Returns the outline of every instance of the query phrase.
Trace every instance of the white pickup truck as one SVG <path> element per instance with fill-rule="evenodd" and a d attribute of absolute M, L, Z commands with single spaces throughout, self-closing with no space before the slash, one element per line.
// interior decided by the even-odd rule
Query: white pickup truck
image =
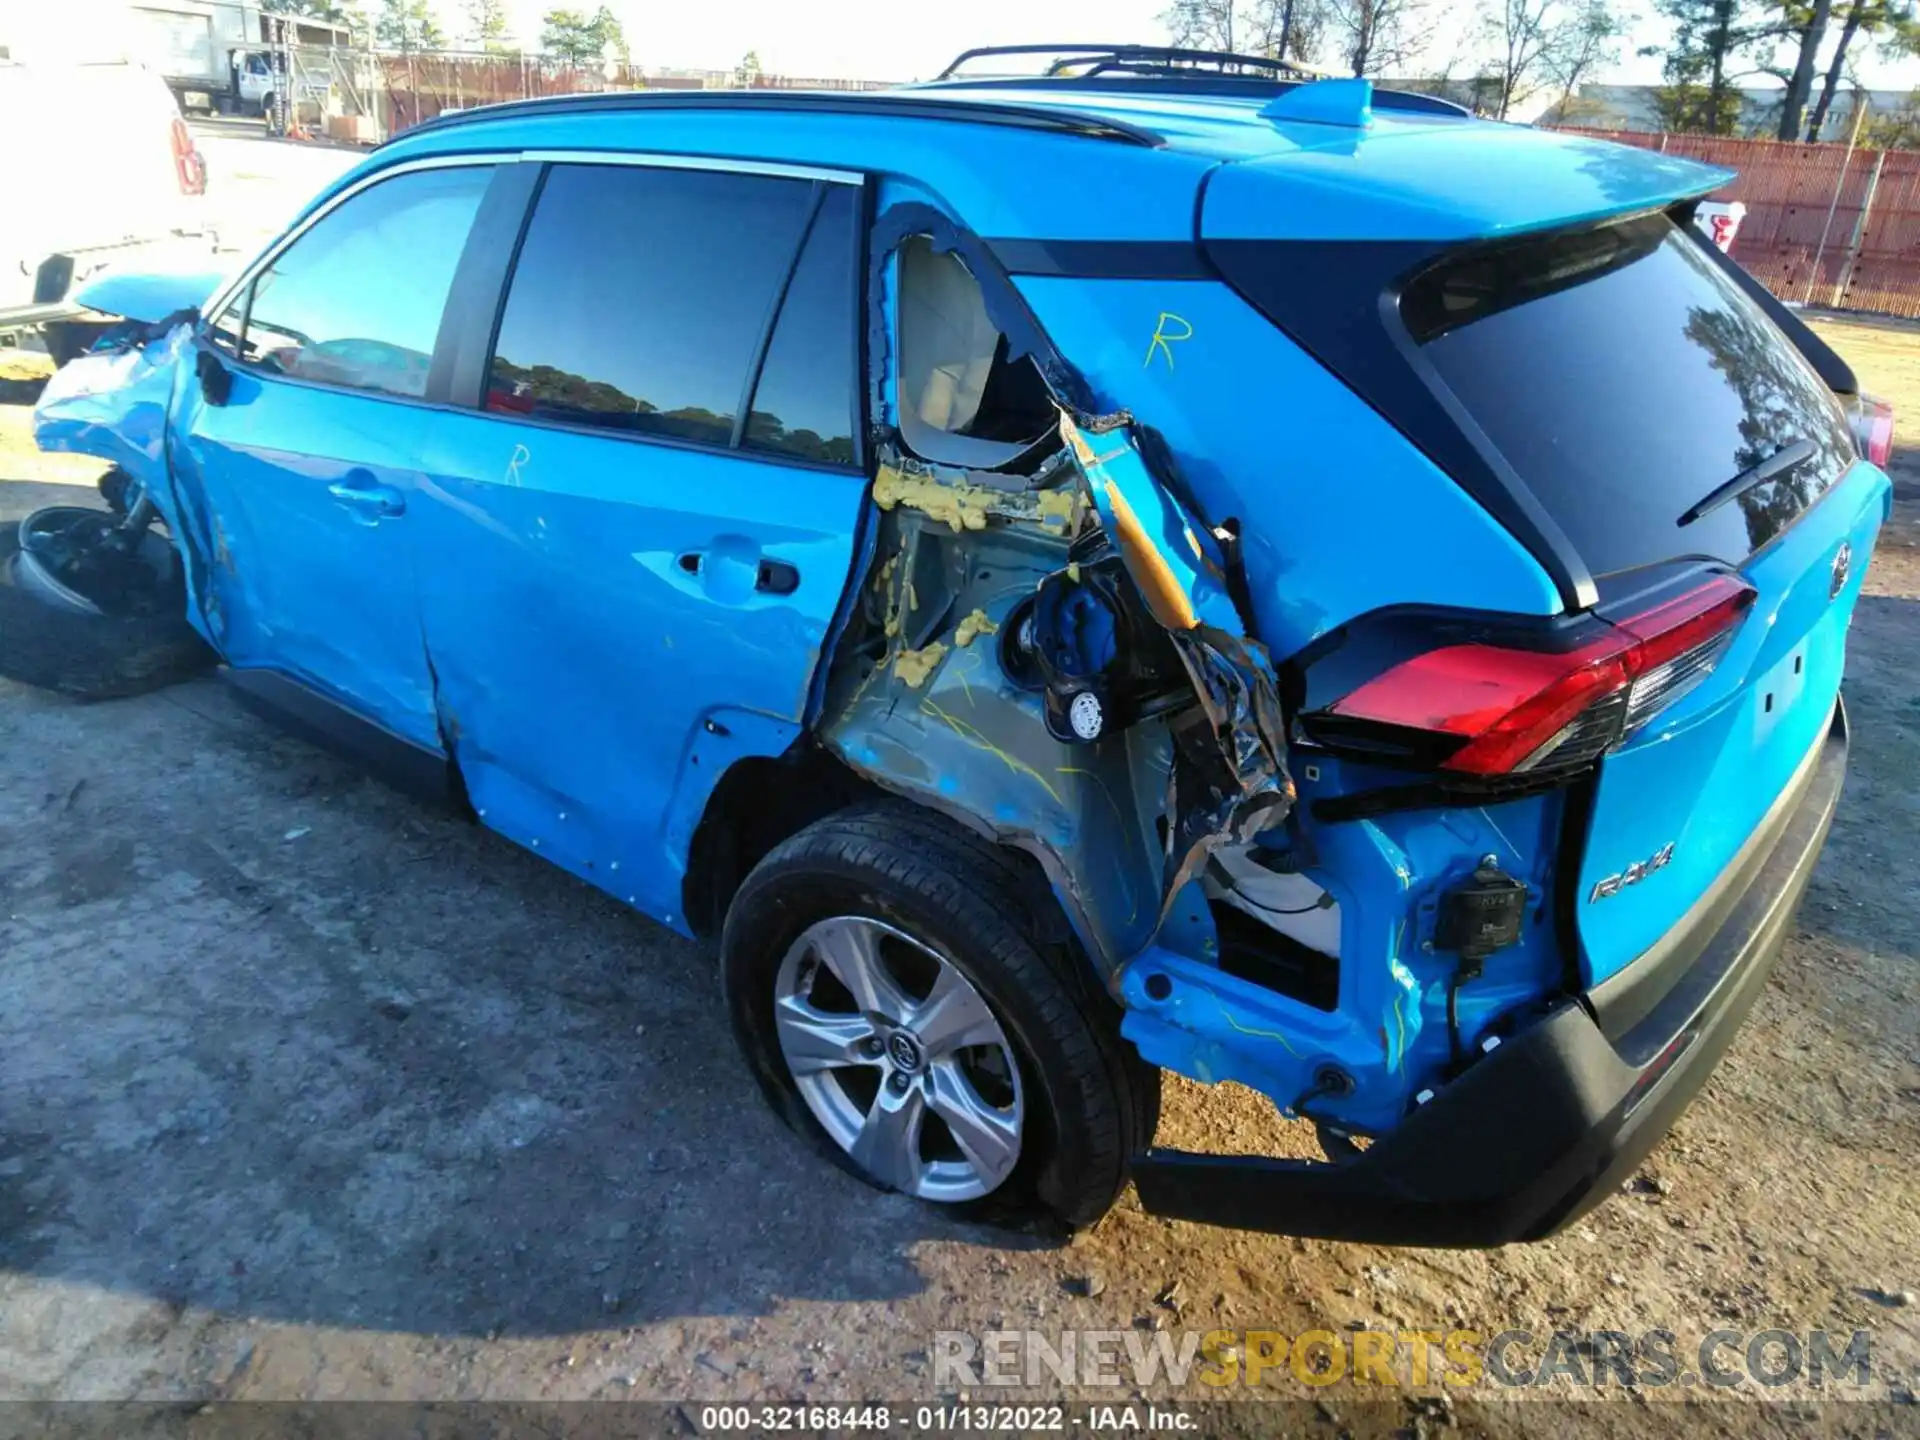
<path fill-rule="evenodd" d="M 88 314 L 72 298 L 85 282 L 115 267 L 209 269 L 216 243 L 204 210 L 206 166 L 165 82 L 150 70 L 127 64 L 0 64 L 0 133 L 17 138 L 0 167 L 0 344 L 36 329 L 58 363 L 91 341 Z"/>

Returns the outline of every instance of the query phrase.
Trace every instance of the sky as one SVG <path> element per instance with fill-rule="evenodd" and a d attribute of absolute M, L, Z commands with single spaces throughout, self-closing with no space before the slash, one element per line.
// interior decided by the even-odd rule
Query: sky
<path fill-rule="evenodd" d="M 1166 43 L 1166 31 L 1159 18 L 1168 0 L 906 0 L 703 0 L 672 5 L 652 0 L 606 0 L 623 22 L 635 64 L 730 70 L 751 48 L 768 72 L 800 77 L 904 80 L 933 77 L 955 54 L 974 45 L 1078 41 Z M 1667 31 L 1645 6 L 1620 63 L 1598 78 L 1615 83 L 1656 83 L 1661 59 L 1632 54 L 1641 45 L 1662 45 Z M 1425 70 L 1435 70 L 1457 55 L 1464 61 L 1473 5 L 1434 0 L 1429 11 L 1437 23 Z M 1889 65 L 1864 56 L 1863 73 L 1870 86 L 1906 89 L 1920 84 L 1920 60 Z M 538 41 L 540 14 L 563 0 L 506 0 L 516 37 L 531 45 Z M 451 17 L 458 15 L 458 0 L 437 0 Z M 590 10 L 599 0 L 570 0 Z"/>

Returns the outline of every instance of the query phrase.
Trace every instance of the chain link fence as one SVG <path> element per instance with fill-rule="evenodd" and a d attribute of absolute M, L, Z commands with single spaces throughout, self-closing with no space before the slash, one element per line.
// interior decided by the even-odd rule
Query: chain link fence
<path fill-rule="evenodd" d="M 1747 207 L 1730 252 L 1781 299 L 1797 303 L 1920 318 L 1920 152 L 1695 135 L 1576 129 L 1580 133 L 1734 169 L 1738 176 L 1710 198 Z"/>

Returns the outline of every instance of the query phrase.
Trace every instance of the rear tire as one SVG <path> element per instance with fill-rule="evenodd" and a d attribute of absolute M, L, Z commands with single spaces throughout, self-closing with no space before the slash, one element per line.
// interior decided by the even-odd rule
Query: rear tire
<path fill-rule="evenodd" d="M 182 615 L 112 616 L 80 613 L 51 605 L 13 583 L 13 565 L 19 546 L 19 522 L 0 523 L 0 676 L 86 701 L 135 696 L 185 680 L 212 668 L 216 656 Z"/>
<path fill-rule="evenodd" d="M 722 935 L 723 985 L 736 1035 L 759 1084 L 781 1118 L 844 1169 L 869 1182 L 999 1220 L 1051 1219 L 1071 1228 L 1092 1224 L 1110 1208 L 1127 1182 L 1129 1161 L 1150 1142 L 1158 1116 L 1159 1077 L 1118 1034 L 1119 1010 L 1096 983 L 1049 894 L 1009 853 L 924 810 L 902 803 L 850 809 L 820 820 L 779 845 L 750 873 L 728 911 Z M 942 973 L 931 985 L 957 987 L 983 1000 L 994 1024 L 968 1033 L 990 1038 L 967 1048 L 968 1064 L 995 1058 L 1002 1037 L 1018 1068 L 997 1099 L 1018 1122 L 1018 1158 L 976 1198 L 965 1185 L 925 1184 L 921 1177 L 955 1161 L 930 1158 L 908 1185 L 863 1163 L 821 1118 L 818 1080 L 810 1073 L 810 1100 L 796 1079 L 775 1018 L 776 998 L 785 1006 L 796 953 L 811 937 L 845 916 L 888 936 L 892 968 L 907 992 L 916 952 Z M 895 1069 L 886 1041 L 897 1032 L 880 1023 L 877 1037 L 848 1043 L 873 1047 L 833 1072 L 857 1098 L 865 1067 L 873 1067 L 875 1091 L 925 1083 L 929 1116 L 947 1115 L 931 1057 L 919 1068 L 908 1047 L 907 1075 Z M 932 1119 L 912 1147 L 931 1157 L 941 1149 L 973 1160 L 960 1132 Z M 851 999 L 839 1021 L 858 1030 L 859 1002 Z M 912 1000 L 927 1014 L 933 992 Z"/>

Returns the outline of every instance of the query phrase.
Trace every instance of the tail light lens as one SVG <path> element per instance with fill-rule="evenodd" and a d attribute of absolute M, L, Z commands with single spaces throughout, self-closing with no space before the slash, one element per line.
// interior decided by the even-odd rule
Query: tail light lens
<path fill-rule="evenodd" d="M 1883 399 L 1863 392 L 1855 396 L 1848 409 L 1856 444 L 1860 454 L 1874 465 L 1884 468 L 1888 465 L 1892 453 L 1894 416 L 1891 404 Z"/>
<path fill-rule="evenodd" d="M 1477 642 L 1449 645 L 1415 654 L 1354 689 L 1329 707 L 1347 738 L 1355 721 L 1436 737 L 1446 747 L 1440 768 L 1484 777 L 1587 764 L 1615 744 L 1633 727 L 1704 680 L 1724 653 L 1755 592 L 1735 577 L 1721 574 L 1653 608 L 1609 622 L 1597 620 L 1571 648 L 1553 651 Z M 1312 734 L 1311 717 L 1303 717 L 1303 726 Z"/>
<path fill-rule="evenodd" d="M 170 141 L 178 186 L 182 195 L 195 196 L 204 194 L 206 178 L 204 162 L 195 148 L 191 134 L 183 119 L 176 117 L 171 122 Z"/>

